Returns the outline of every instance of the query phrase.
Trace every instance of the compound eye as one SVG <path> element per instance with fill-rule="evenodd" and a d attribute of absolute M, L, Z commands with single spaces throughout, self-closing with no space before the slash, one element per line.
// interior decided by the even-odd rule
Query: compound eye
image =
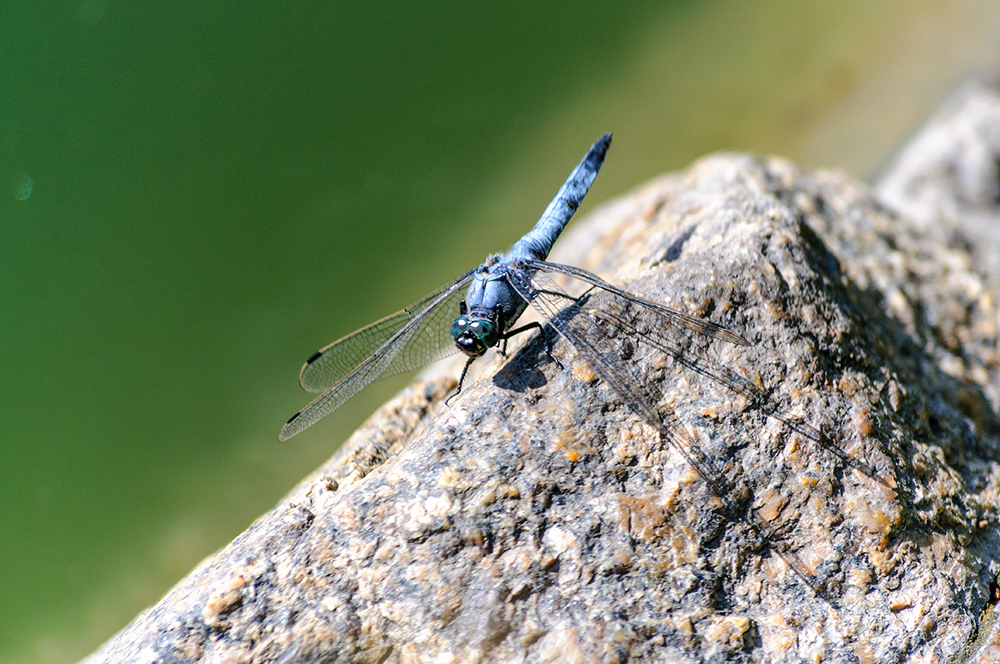
<path fill-rule="evenodd" d="M 489 348 L 495 346 L 499 339 L 499 334 L 496 325 L 489 321 L 481 320 L 471 322 L 468 326 L 469 330 L 485 348 Z"/>
<path fill-rule="evenodd" d="M 453 321 L 450 331 L 451 335 L 454 340 L 458 341 L 459 337 L 467 332 L 469 327 L 469 322 L 467 318 L 463 316 L 460 316 Z"/>
<path fill-rule="evenodd" d="M 499 333 L 495 324 L 488 320 L 477 319 L 471 320 L 465 316 L 460 316 L 453 321 L 450 331 L 453 339 L 460 350 L 471 357 L 481 357 L 488 348 L 495 346 L 499 338 Z"/>

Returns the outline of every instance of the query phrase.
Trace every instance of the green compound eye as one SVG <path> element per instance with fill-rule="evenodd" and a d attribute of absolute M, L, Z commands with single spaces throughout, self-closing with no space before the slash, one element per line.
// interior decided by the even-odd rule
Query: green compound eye
<path fill-rule="evenodd" d="M 463 316 L 454 320 L 451 326 L 450 331 L 452 338 L 457 342 L 460 336 L 467 331 L 469 324 L 468 319 Z"/>
<path fill-rule="evenodd" d="M 495 324 L 488 320 L 469 320 L 466 316 L 461 316 L 452 323 L 451 330 L 451 335 L 459 349 L 471 357 L 478 357 L 484 354 L 488 348 L 495 346 L 499 338 L 499 332 Z"/>
<path fill-rule="evenodd" d="M 499 334 L 495 324 L 489 321 L 481 320 L 469 322 L 468 328 L 471 333 L 483 344 L 485 348 L 489 348 L 495 346 L 499 338 Z"/>

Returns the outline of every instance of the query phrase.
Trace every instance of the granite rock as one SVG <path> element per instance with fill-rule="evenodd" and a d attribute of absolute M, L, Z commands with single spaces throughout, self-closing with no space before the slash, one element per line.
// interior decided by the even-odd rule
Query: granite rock
<path fill-rule="evenodd" d="M 373 415 L 336 455 L 227 547 L 211 557 L 86 662 L 544 662 L 749 661 L 908 662 L 945 661 L 965 646 L 991 599 L 1000 559 L 1000 396 L 997 289 L 972 242 L 947 242 L 947 213 L 916 219 L 920 187 L 880 200 L 867 186 L 837 172 L 809 172 L 779 158 L 720 153 L 650 182 L 589 214 L 559 241 L 550 259 L 586 268 L 639 295 L 733 329 L 753 345 L 698 344 L 693 359 L 741 375 L 757 391 L 739 395 L 626 334 L 607 333 L 606 342 L 629 371 L 660 398 L 658 408 L 679 418 L 673 442 L 633 414 L 574 350 L 550 333 L 554 363 L 538 334 L 511 348 L 507 357 L 484 362 L 459 397 L 444 405 L 459 372 L 458 363 L 418 381 Z M 709 482 L 684 459 L 685 446 L 696 446 L 718 477 Z"/>

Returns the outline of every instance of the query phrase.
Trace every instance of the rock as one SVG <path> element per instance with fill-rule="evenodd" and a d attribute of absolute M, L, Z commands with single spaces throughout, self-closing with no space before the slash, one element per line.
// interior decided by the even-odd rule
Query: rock
<path fill-rule="evenodd" d="M 993 281 L 994 294 L 1000 281 L 1000 96 L 999 79 L 992 84 L 976 81 L 970 83 L 957 93 L 919 133 L 901 153 L 877 186 L 877 196 L 906 216 L 908 220 L 938 242 L 966 249 L 974 258 L 978 267 Z"/>
<path fill-rule="evenodd" d="M 593 212 L 558 243 L 551 260 L 585 267 L 639 295 L 730 328 L 754 344 L 745 346 L 677 337 L 707 372 L 733 377 L 748 389 L 736 393 L 627 335 L 607 334 L 601 351 L 616 354 L 635 382 L 659 397 L 658 409 L 680 420 L 665 435 L 633 413 L 568 344 L 553 335 L 553 363 L 536 334 L 493 363 L 479 362 L 480 377 L 446 407 L 459 364 L 444 377 L 417 382 L 379 410 L 336 455 L 226 548 L 205 562 L 86 662 L 333 662 L 920 661 L 941 661 L 965 647 L 990 599 L 1000 560 L 998 295 L 969 243 L 941 242 L 941 228 L 892 211 L 864 186 L 839 173 L 801 171 L 785 160 L 725 153 L 701 160 L 683 173 L 664 176 Z M 578 315 L 582 325 L 608 305 L 595 295 Z M 687 461 L 691 457 L 713 475 L 706 481 Z"/>

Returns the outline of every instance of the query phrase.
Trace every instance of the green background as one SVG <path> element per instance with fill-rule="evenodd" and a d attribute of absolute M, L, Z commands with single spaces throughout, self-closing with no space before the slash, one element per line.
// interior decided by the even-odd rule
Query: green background
<path fill-rule="evenodd" d="M 374 385 L 323 423 L 285 444 L 275 438 L 284 421 L 311 398 L 297 387 L 297 368 L 317 348 L 404 305 L 509 244 L 528 229 L 590 143 L 608 129 L 616 141 L 584 208 L 714 150 L 735 149 L 786 155 L 809 167 L 838 167 L 868 178 L 956 86 L 997 55 L 1000 2 L 918 0 L 610 2 L 364 2 L 163 2 L 9 0 L 0 7 L 0 513 L 0 662 L 69 662 L 87 654 L 160 596 L 199 560 L 230 540 L 322 461 L 407 378 Z"/>

